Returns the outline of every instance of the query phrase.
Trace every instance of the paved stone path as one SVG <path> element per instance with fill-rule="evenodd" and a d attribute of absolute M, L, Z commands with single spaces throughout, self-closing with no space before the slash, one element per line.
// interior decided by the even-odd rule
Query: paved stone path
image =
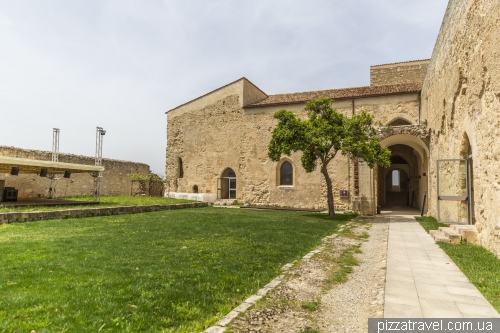
<path fill-rule="evenodd" d="M 390 222 L 388 246 L 384 318 L 500 318 L 499 314 L 470 282 L 444 251 L 439 247 L 414 218 L 420 212 L 414 211 L 382 211 L 382 215 L 378 218 Z"/>

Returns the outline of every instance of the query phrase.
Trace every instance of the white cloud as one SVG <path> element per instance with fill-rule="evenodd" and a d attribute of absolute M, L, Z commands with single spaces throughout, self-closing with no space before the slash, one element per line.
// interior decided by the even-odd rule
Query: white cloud
<path fill-rule="evenodd" d="M 32 1 L 0 2 L 0 115 L 3 125 L 0 134 L 0 145 L 51 150 L 52 126 L 61 128 L 61 152 L 94 155 L 95 126 L 101 126 L 108 130 L 104 143 L 104 156 L 147 163 L 157 172 L 163 173 L 165 160 L 165 111 L 239 78 L 245 76 L 269 94 L 364 85 L 369 84 L 369 65 L 430 57 L 446 5 L 445 1 L 370 0 L 348 1 L 315 0 L 309 1 L 275 0 L 235 1 L 231 0 L 141 1 Z"/>

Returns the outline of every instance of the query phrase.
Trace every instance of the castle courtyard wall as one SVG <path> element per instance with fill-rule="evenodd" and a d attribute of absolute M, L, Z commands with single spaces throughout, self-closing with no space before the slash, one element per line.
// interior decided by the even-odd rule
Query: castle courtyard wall
<path fill-rule="evenodd" d="M 147 164 L 134 162 L 109 159 L 104 158 L 101 163 L 105 168 L 101 182 L 101 195 L 131 195 L 138 191 L 138 184 L 130 182 L 129 175 L 133 173 L 149 174 L 150 168 Z M 45 177 L 41 177 L 36 174 L 20 174 L 16 176 L 8 174 L 0 174 L 0 179 L 5 181 L 5 187 L 15 187 L 18 191 L 19 198 L 48 197 L 49 193 L 50 180 Z M 58 196 L 93 195 L 94 178 L 89 173 L 74 173 L 68 178 L 63 178 L 61 174 L 56 186 L 56 192 Z M 0 156 L 7 156 L 11 157 L 50 161 L 52 160 L 52 152 L 48 151 L 33 150 L 14 147 L 0 146 Z M 91 165 L 95 164 L 95 158 L 86 156 L 60 153 L 58 158 L 60 162 Z"/>
<path fill-rule="evenodd" d="M 468 148 L 470 142 L 473 170 L 473 190 L 472 194 L 473 219 L 479 231 L 479 242 L 500 257 L 500 176 L 500 42 L 500 3 L 496 0 L 450 0 L 440 32 L 434 49 L 422 90 L 422 115 L 428 122 L 431 134 L 430 141 L 429 214 L 437 216 L 436 167 L 436 159 L 465 158 L 469 155 Z M 458 190 L 464 186 L 464 179 L 460 179 L 455 176 L 449 175 L 442 180 L 445 188 Z"/>

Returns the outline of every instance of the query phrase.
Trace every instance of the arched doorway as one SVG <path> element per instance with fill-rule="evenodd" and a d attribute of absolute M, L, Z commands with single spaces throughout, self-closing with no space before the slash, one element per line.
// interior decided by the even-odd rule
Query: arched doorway
<path fill-rule="evenodd" d="M 236 175 L 233 169 L 227 167 L 222 174 L 221 178 L 218 179 L 217 187 L 217 191 L 218 199 L 236 199 Z"/>
<path fill-rule="evenodd" d="M 408 163 L 406 160 L 397 155 L 393 155 L 391 158 L 391 166 L 385 169 L 385 206 L 410 206 L 410 201 L 409 197 L 410 189 L 410 171 Z"/>
<path fill-rule="evenodd" d="M 385 138 L 381 141 L 381 145 L 391 149 L 391 166 L 387 168 L 378 167 L 377 201 L 377 205 L 384 207 L 390 207 L 401 206 L 420 210 L 423 204 L 425 212 L 427 204 L 423 202 L 427 191 L 428 149 L 425 143 L 419 138 L 415 136 L 407 134 L 397 134 Z"/>

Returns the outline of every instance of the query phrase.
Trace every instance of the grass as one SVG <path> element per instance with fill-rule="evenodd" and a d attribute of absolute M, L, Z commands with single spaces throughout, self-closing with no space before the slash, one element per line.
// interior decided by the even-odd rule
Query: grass
<path fill-rule="evenodd" d="M 338 265 L 331 276 L 327 281 L 328 288 L 330 288 L 335 284 L 339 284 L 344 283 L 348 281 L 348 276 L 353 270 L 353 266 L 359 266 L 359 263 L 352 253 L 360 253 L 359 246 L 351 246 L 343 251 L 340 255 L 335 261 Z"/>
<path fill-rule="evenodd" d="M 469 280 L 483 295 L 498 312 L 500 312 L 500 259 L 488 250 L 480 246 L 464 243 L 457 244 L 441 242 L 436 242 L 461 270 Z M 436 219 L 432 217 L 415 217 L 428 233 L 431 230 L 438 230 L 439 227 L 448 226 L 448 224 L 438 223 Z"/>
<path fill-rule="evenodd" d="M 337 231 L 339 225 L 347 222 L 353 215 L 338 215 L 334 222 L 325 214 L 279 211 L 227 210 L 208 207 L 202 208 L 155 212 L 142 214 L 44 221 L 0 226 L 0 254 L 0 332 L 105 332 L 186 332 L 199 331 L 215 323 L 224 315 L 280 273 L 280 268 L 285 264 L 299 258 L 320 244 L 323 237 Z"/>
<path fill-rule="evenodd" d="M 192 202 L 192 200 L 177 199 L 160 197 L 136 196 L 101 196 L 100 204 L 82 206 L 82 205 L 47 206 L 20 206 L 16 207 L 6 206 L 0 206 L 0 213 L 13 212 L 47 211 L 92 207 L 99 207 L 130 206 L 164 204 L 174 204 Z M 92 201 L 94 197 L 84 196 L 78 196 L 74 197 L 59 198 L 65 200 L 88 201 Z"/>
<path fill-rule="evenodd" d="M 426 231 L 428 234 L 430 230 L 438 230 L 440 226 L 441 227 L 449 227 L 449 224 L 439 223 L 435 218 L 430 216 L 426 216 L 422 217 L 416 216 L 415 218 Z"/>
<path fill-rule="evenodd" d="M 480 246 L 468 244 L 457 244 L 438 242 L 438 245 L 444 250 L 467 277 L 471 283 L 475 285 L 478 289 L 496 310 L 500 313 L 500 259 L 486 249 Z"/>
<path fill-rule="evenodd" d="M 301 303 L 301 307 L 306 310 L 312 312 L 316 311 L 318 309 L 319 303 L 315 301 L 316 302 L 303 302 Z"/>

